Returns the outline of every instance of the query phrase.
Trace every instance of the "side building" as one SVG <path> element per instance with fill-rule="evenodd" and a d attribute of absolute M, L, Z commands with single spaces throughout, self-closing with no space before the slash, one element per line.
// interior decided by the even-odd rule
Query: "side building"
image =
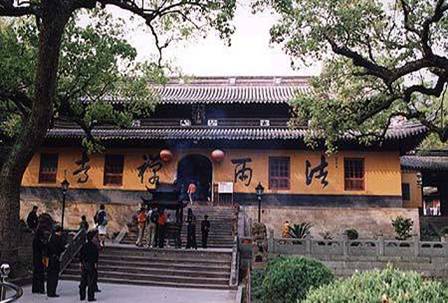
<path fill-rule="evenodd" d="M 288 127 L 291 111 L 289 103 L 296 93 L 309 93 L 306 77 L 241 77 L 233 78 L 209 77 L 194 79 L 188 82 L 173 78 L 166 86 L 158 88 L 161 100 L 152 116 L 135 120 L 131 128 L 121 129 L 104 126 L 96 128 L 93 133 L 104 142 L 105 150 L 102 154 L 85 155 L 81 148 L 83 131 L 68 121 L 57 121 L 48 134 L 44 145 L 31 161 L 22 180 L 22 215 L 36 202 L 58 218 L 61 210 L 60 182 L 65 178 L 71 183 L 67 198 L 67 224 L 75 228 L 81 213 L 92 217 L 98 203 L 106 203 L 111 216 L 112 230 L 117 231 L 129 220 L 141 201 L 148 195 L 147 190 L 175 184 L 184 191 L 190 182 L 195 182 L 198 188 L 197 199 L 215 205 L 238 203 L 253 220 L 257 220 L 257 199 L 255 188 L 259 183 L 265 188 L 262 200 L 262 221 L 279 233 L 283 222 L 287 220 L 291 223 L 309 222 L 313 224 L 313 233 L 317 238 L 320 233 L 327 232 L 337 236 L 350 227 L 357 229 L 362 237 L 370 237 L 381 233 L 392 236 L 391 219 L 399 215 L 414 219 L 415 232 L 419 232 L 418 204 L 403 202 L 402 183 L 416 182 L 412 175 L 402 175 L 399 157 L 415 147 L 425 135 L 426 129 L 419 124 L 403 123 L 390 128 L 383 143 L 364 147 L 349 139 L 341 140 L 337 154 L 327 155 L 322 149 L 312 150 L 305 143 L 306 126 L 294 129 Z M 111 100 L 118 106 L 124 100 Z"/>

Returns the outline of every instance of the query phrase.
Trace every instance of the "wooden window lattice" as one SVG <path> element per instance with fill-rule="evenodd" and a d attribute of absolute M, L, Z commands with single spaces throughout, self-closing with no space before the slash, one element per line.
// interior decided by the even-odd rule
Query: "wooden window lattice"
<path fill-rule="evenodd" d="M 277 189 L 286 190 L 290 189 L 290 157 L 269 157 L 269 189 Z"/>
<path fill-rule="evenodd" d="M 44 153 L 40 155 L 39 180 L 39 183 L 56 183 L 57 172 L 58 164 L 58 154 L 50 154 Z"/>
<path fill-rule="evenodd" d="M 105 157 L 104 180 L 103 184 L 106 185 L 122 186 L 123 171 L 124 163 L 124 156 L 122 155 L 106 155 Z"/>
<path fill-rule="evenodd" d="M 365 190 L 365 181 L 364 174 L 365 176 L 364 165 L 364 159 L 356 158 L 345 158 L 344 161 L 344 180 L 345 190 L 349 191 L 350 190 Z"/>

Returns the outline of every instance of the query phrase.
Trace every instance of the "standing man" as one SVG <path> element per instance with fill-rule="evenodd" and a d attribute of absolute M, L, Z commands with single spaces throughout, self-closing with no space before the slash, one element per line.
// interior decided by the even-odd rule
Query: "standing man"
<path fill-rule="evenodd" d="M 45 246 L 44 234 L 42 230 L 38 229 L 35 234 L 32 245 L 33 251 L 33 268 L 32 289 L 32 293 L 45 294 L 45 266 L 43 258 Z"/>
<path fill-rule="evenodd" d="M 187 218 L 187 240 L 186 249 L 192 248 L 197 249 L 196 236 L 196 217 L 193 213 L 192 209 L 190 208 L 188 209 Z"/>
<path fill-rule="evenodd" d="M 157 230 L 156 225 L 158 220 L 159 214 L 157 208 L 153 208 L 155 209 L 150 209 L 148 213 L 148 222 L 147 241 L 147 248 L 151 247 L 151 249 L 154 245 Z"/>
<path fill-rule="evenodd" d="M 88 301 L 96 301 L 94 297 L 95 292 L 96 276 L 96 271 L 98 260 L 99 254 L 99 250 L 97 246 L 92 241 L 95 235 L 96 234 L 91 231 L 87 233 L 87 243 L 83 247 L 80 254 L 81 264 L 81 280 L 79 288 L 80 300 L 84 301 L 86 297 L 86 287 L 87 289 L 87 297 Z"/>
<path fill-rule="evenodd" d="M 88 223 L 85 215 L 82 215 L 81 217 L 81 221 L 79 225 L 79 230 L 83 229 L 87 232 L 89 229 L 89 225 Z"/>
<path fill-rule="evenodd" d="M 195 182 L 192 180 L 189 185 L 187 191 L 189 198 L 191 206 L 192 204 L 193 206 L 194 196 L 195 195 L 197 188 Z"/>
<path fill-rule="evenodd" d="M 202 248 L 207 248 L 208 235 L 210 230 L 210 223 L 208 220 L 208 215 L 204 215 L 204 219 L 201 223 L 202 244 Z"/>
<path fill-rule="evenodd" d="M 38 218 L 37 213 L 38 207 L 34 205 L 31 211 L 28 215 L 27 220 L 27 224 L 28 228 L 34 231 L 36 231 L 38 224 Z"/>
<path fill-rule="evenodd" d="M 52 235 L 48 244 L 48 250 L 49 262 L 47 272 L 47 296 L 52 298 L 55 297 L 60 297 L 56 293 L 58 282 L 60 267 L 60 257 L 61 253 L 65 250 L 65 246 L 62 237 L 62 228 L 58 225 L 55 229 L 54 233 Z"/>

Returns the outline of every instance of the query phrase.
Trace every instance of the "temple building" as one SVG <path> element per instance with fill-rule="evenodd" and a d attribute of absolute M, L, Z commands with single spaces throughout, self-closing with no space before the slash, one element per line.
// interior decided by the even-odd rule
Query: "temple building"
<path fill-rule="evenodd" d="M 239 204 L 243 212 L 253 220 L 257 219 L 257 197 L 255 189 L 260 183 L 264 188 L 262 199 L 262 221 L 279 233 L 281 224 L 287 219 L 291 223 L 311 222 L 314 226 L 313 235 L 326 231 L 338 235 L 348 228 L 356 228 L 362 238 L 382 233 L 392 235 L 391 219 L 399 215 L 414 219 L 415 233 L 419 233 L 419 209 L 422 199 L 409 197 L 411 188 L 417 194 L 418 170 L 402 167 L 400 157 L 416 147 L 426 135 L 426 129 L 422 125 L 408 122 L 395 125 L 389 129 L 383 142 L 368 146 L 360 145 L 349 137 L 340 140 L 337 153 L 328 155 L 321 149 L 312 150 L 303 142 L 308 127 L 290 128 L 288 122 L 291 116 L 290 100 L 298 93 L 310 93 L 306 77 L 203 77 L 190 80 L 172 79 L 166 86 L 157 88 L 160 100 L 153 114 L 134 121 L 132 127 L 124 129 L 107 126 L 97 127 L 92 133 L 104 143 L 105 151 L 100 154 L 86 155 L 81 148 L 83 131 L 71 123 L 63 120 L 57 121 L 49 131 L 44 145 L 31 161 L 22 180 L 23 213 L 33 204 L 39 203 L 47 210 L 60 211 L 60 182 L 66 178 L 70 184 L 67 200 L 68 225 L 76 224 L 77 216 L 86 213 L 91 214 L 100 202 L 106 204 L 118 231 L 120 225 L 124 225 L 148 191 L 174 187 L 183 193 L 192 181 L 197 185 L 196 200 L 217 206 Z M 119 106 L 124 100 L 117 99 L 109 101 Z"/>

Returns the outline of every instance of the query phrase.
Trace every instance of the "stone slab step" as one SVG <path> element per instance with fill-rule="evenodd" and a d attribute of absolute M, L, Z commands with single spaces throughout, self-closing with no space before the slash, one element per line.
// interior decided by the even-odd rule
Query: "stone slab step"
<path fill-rule="evenodd" d="M 230 274 L 231 269 L 229 264 L 190 264 L 186 264 L 178 263 L 174 264 L 166 262 L 132 262 L 126 261 L 126 268 L 135 269 L 145 268 L 158 269 L 170 270 L 170 269 L 191 271 L 217 273 L 218 272 Z M 123 261 L 102 261 L 100 260 L 98 264 L 99 268 L 119 267 L 123 266 Z M 75 269 L 79 269 L 79 263 L 74 263 L 70 264 L 68 268 Z"/>
<path fill-rule="evenodd" d="M 108 255 L 100 256 L 100 260 L 105 262 L 110 261 L 119 261 L 124 263 L 127 262 L 146 262 L 149 264 L 152 262 L 158 263 L 179 264 L 211 265 L 223 265 L 230 264 L 231 257 L 224 259 L 217 259 L 189 258 L 182 259 L 165 257 L 166 258 L 149 258 L 145 256 L 141 256 L 115 255 L 112 256 Z"/>
<path fill-rule="evenodd" d="M 182 284 L 184 283 L 189 284 L 200 284 L 221 285 L 225 285 L 225 286 L 229 284 L 229 278 L 213 277 L 196 277 L 181 275 L 154 274 L 146 273 L 130 273 L 127 271 L 105 271 L 100 268 L 98 271 L 98 277 L 121 279 L 126 280 L 143 280 L 158 282 L 170 282 Z M 68 275 L 76 275 L 80 276 L 80 270 L 67 270 L 66 273 Z"/>
<path fill-rule="evenodd" d="M 120 279 L 112 278 L 99 277 L 99 282 L 107 283 L 122 284 L 138 285 L 147 286 L 173 287 L 180 288 L 189 288 L 222 289 L 232 289 L 227 285 L 221 285 L 207 284 L 201 283 L 203 284 L 187 283 L 177 283 L 162 281 L 150 281 L 133 279 L 132 281 Z M 76 275 L 70 275 L 64 274 L 61 278 L 65 280 L 79 281 L 80 277 Z"/>

